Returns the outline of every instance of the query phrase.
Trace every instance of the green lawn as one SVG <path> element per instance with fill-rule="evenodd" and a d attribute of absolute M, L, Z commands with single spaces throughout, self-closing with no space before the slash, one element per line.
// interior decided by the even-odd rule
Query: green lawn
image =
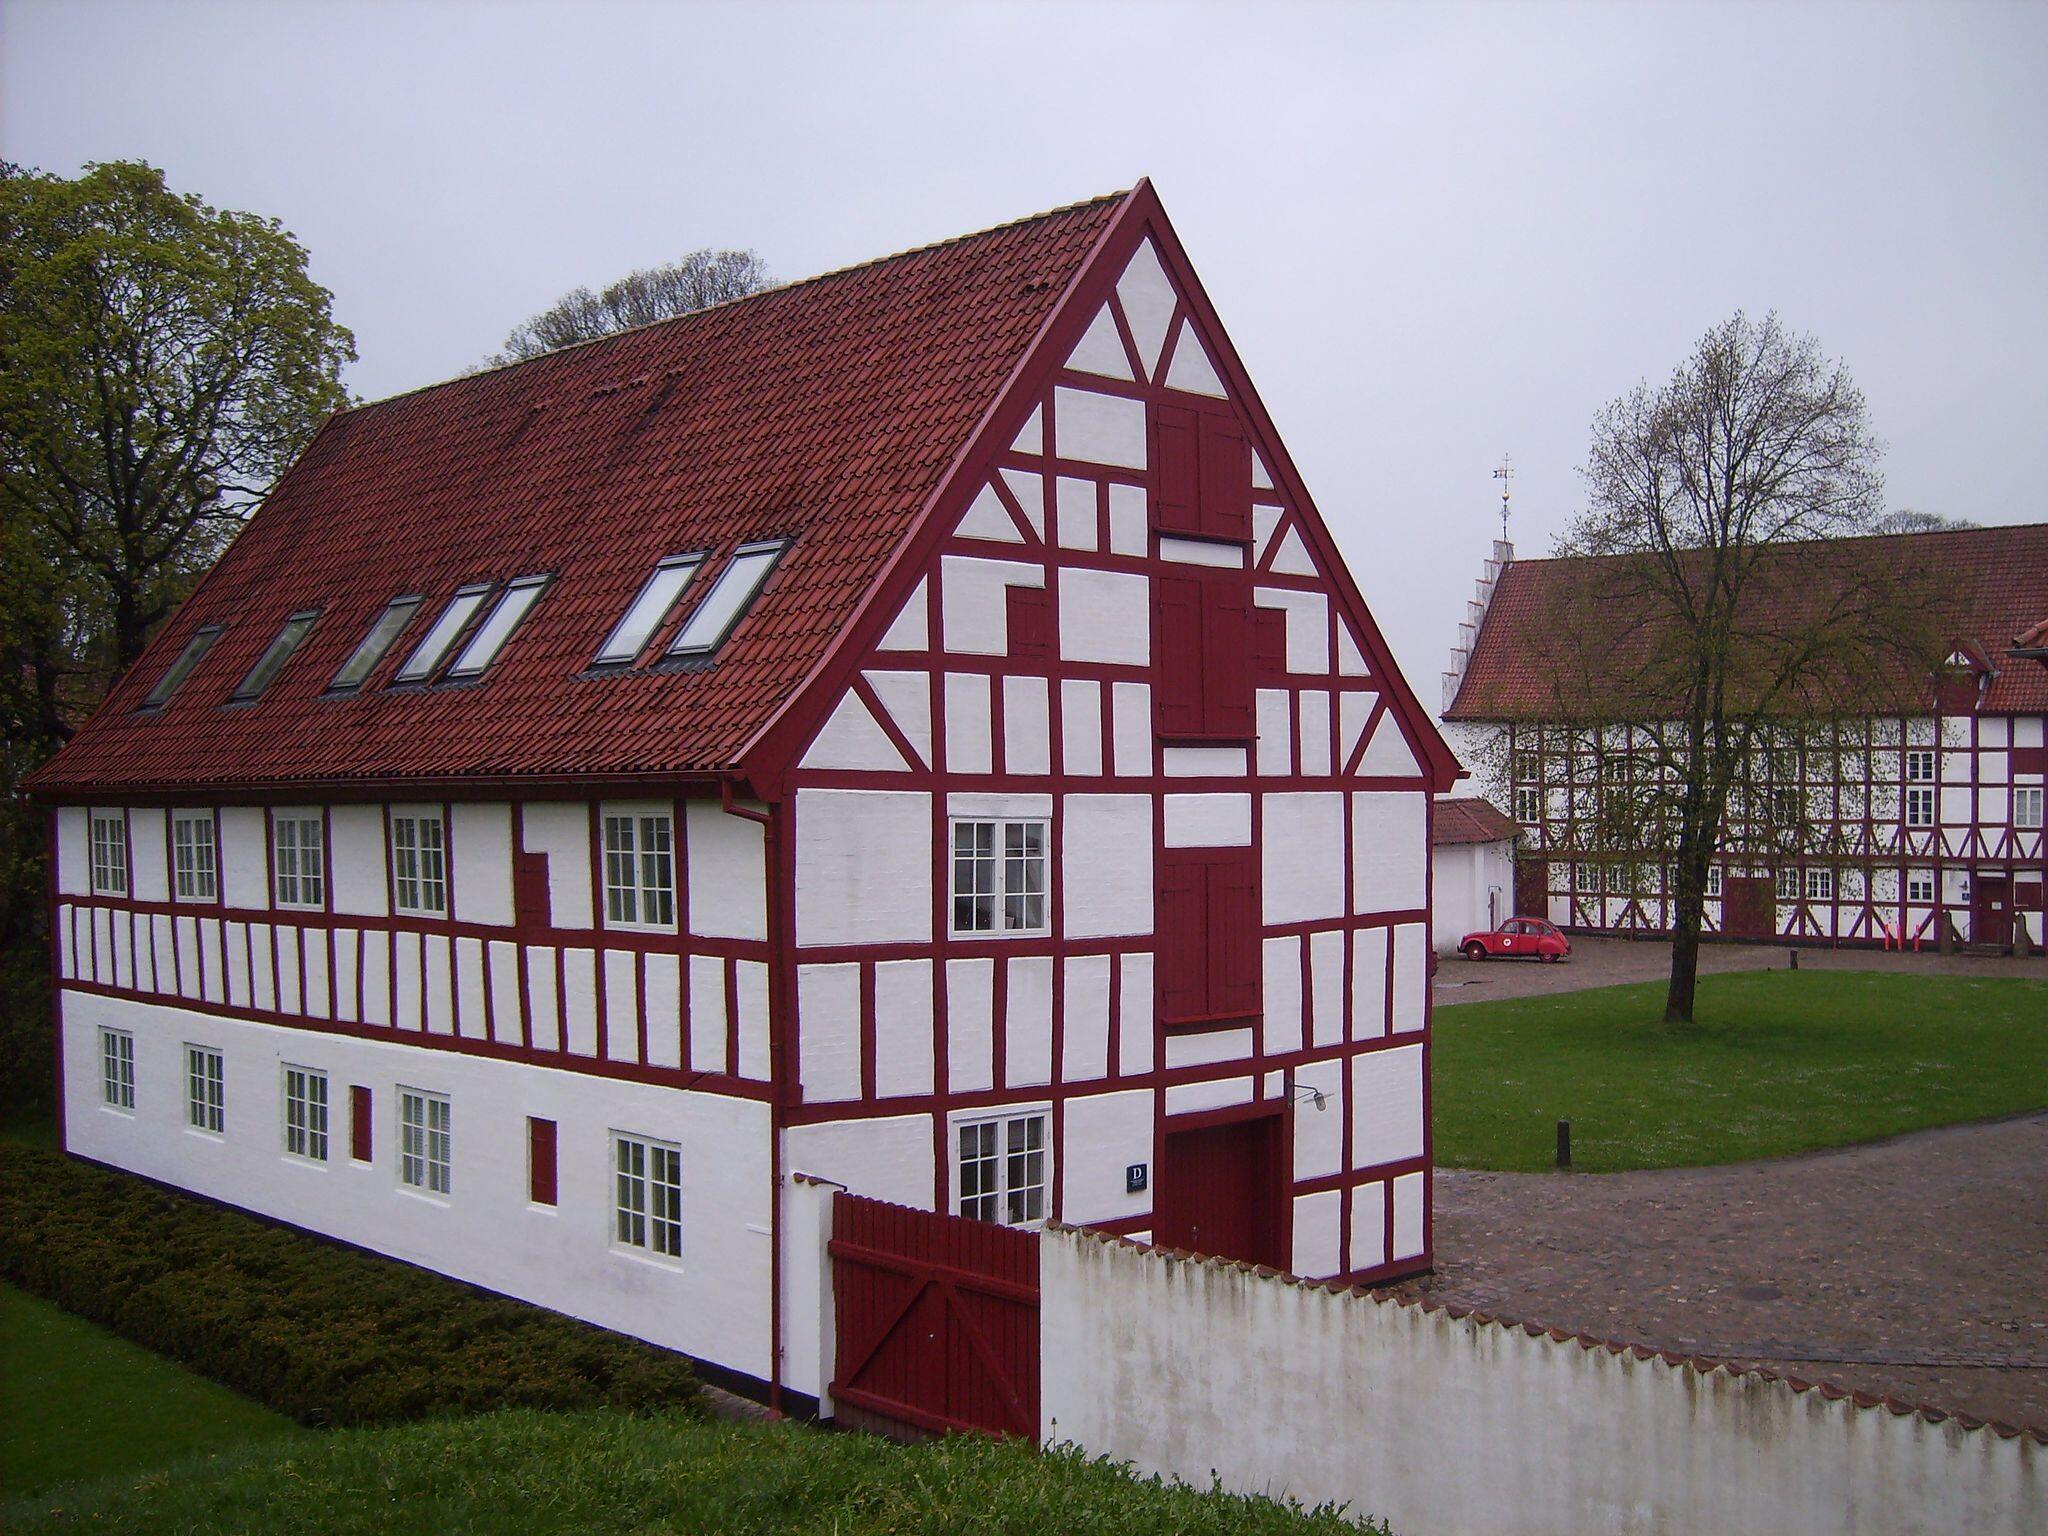
<path fill-rule="evenodd" d="M 1836 1146 L 1928 1127 L 2048 1107 L 2048 981 L 1859 972 L 1779 971 L 1701 977 L 1695 1025 L 1661 1025 L 1664 982 L 1443 1008 L 1434 1013 L 1433 1102 L 1436 1159 L 1443 1166 L 1532 1171 L 1553 1166 L 1556 1120 L 1571 1120 L 1575 1168 L 1594 1171 L 1714 1164 Z"/>
<path fill-rule="evenodd" d="M 288 1420 L 149 1351 L 6 1284 L 0 1282 L 0 1489 L 10 1496 L 31 1494 L 74 1479 L 146 1472 L 183 1458 L 207 1456 L 257 1441 L 272 1442 L 309 1433 Z"/>
<path fill-rule="evenodd" d="M 917 1533 L 1244 1533 L 1248 1536 L 1350 1536 L 1385 1529 L 1257 1499 L 1164 1486 L 1073 1454 L 1037 1455 L 1024 1446 L 961 1438 L 904 1449 L 866 1436 L 827 1434 L 799 1427 L 719 1424 L 671 1413 L 634 1417 L 604 1410 L 569 1414 L 515 1411 L 387 1429 L 334 1431 L 280 1453 L 265 1448 L 134 1480 L 68 1487 L 0 1508 L 0 1526 L 14 1536 L 87 1529 L 97 1532 L 250 1531 L 326 1536 L 429 1531 L 441 1536 L 584 1536 L 598 1532 L 913 1536 Z"/>

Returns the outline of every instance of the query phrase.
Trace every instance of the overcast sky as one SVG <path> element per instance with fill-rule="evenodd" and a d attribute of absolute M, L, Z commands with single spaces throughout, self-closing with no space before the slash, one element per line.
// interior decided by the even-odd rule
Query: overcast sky
<path fill-rule="evenodd" d="M 1153 178 L 1265 402 L 1426 704 L 1498 517 L 1493 465 L 1513 455 L 1517 545 L 1540 554 L 1577 503 L 1589 422 L 1603 402 L 1672 368 L 1705 329 L 1737 308 L 1775 309 L 1851 366 L 1886 442 L 1890 503 L 1996 524 L 2048 517 L 2048 5 L 1585 5 L 717 4 L 7 0 L 0 7 L 0 156 L 68 175 L 90 160 L 143 157 L 216 204 L 278 216 L 305 244 L 362 356 L 347 382 L 373 398 L 457 373 L 561 292 L 704 246 L 753 246 L 780 278 L 805 276 Z"/>

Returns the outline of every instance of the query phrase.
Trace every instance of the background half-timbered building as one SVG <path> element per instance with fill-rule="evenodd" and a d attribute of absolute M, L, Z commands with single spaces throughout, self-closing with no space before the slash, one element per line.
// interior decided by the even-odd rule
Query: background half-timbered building
<path fill-rule="evenodd" d="M 1428 1263 L 1429 802 L 1457 767 L 1399 674 L 1148 184 L 1125 193 L 345 412 L 331 420 L 143 659 L 34 785 L 50 805 L 63 1139 L 68 1150 L 670 1345 L 742 1377 L 818 1394 L 825 1363 L 791 1366 L 784 1315 L 819 1260 L 787 1231 L 797 1175 L 924 1209 L 1026 1226 L 1053 1218 L 1318 1276 L 1387 1277 Z"/>
<path fill-rule="evenodd" d="M 2048 671 L 2028 648 L 2048 591 L 2048 523 L 1890 535 L 1877 556 L 1925 574 L 1944 594 L 1945 664 L 1927 675 L 1900 676 L 1881 709 L 1849 719 L 1794 723 L 1755 752 L 1732 800 L 1707 892 L 1707 931 L 1731 938 L 1921 945 L 1951 941 L 2003 950 L 2044 944 L 2044 783 L 2048 783 Z M 1655 843 L 1609 812 L 1639 796 L 1641 774 L 1665 771 L 1666 739 L 1652 724 L 1562 719 L 1550 626 L 1586 586 L 1588 561 L 1566 558 L 1522 561 L 1500 540 L 1485 565 L 1444 680 L 1443 721 L 1462 758 L 1484 767 L 1496 797 L 1523 829 L 1516 860 L 1516 909 L 1580 931 L 1661 932 L 1672 922 L 1671 872 Z"/>

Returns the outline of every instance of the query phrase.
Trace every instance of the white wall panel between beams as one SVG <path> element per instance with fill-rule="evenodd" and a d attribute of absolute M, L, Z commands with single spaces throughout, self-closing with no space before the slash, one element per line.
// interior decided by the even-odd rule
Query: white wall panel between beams
<path fill-rule="evenodd" d="M 1386 1183 L 1372 1182 L 1355 1186 L 1352 1190 L 1352 1216 L 1349 1270 L 1354 1273 L 1379 1266 L 1387 1262 L 1386 1213 Z"/>
<path fill-rule="evenodd" d="M 1178 299 L 1149 237 L 1140 242 L 1118 280 L 1117 294 L 1141 362 L 1149 376 L 1156 372 Z"/>
<path fill-rule="evenodd" d="M 984 1091 L 993 1087 L 993 998 L 994 962 L 989 958 L 949 960 L 946 965 L 947 983 L 948 1088 L 954 1093 Z"/>
<path fill-rule="evenodd" d="M 1154 1070 L 1156 1029 L 1153 956 L 1148 953 L 1131 953 L 1121 956 L 1118 995 L 1118 1072 L 1124 1076 L 1144 1075 Z"/>
<path fill-rule="evenodd" d="M 1065 963 L 1061 1077 L 1068 1082 L 1095 1080 L 1107 1076 L 1110 1008 L 1110 961 L 1108 955 L 1068 956 Z"/>
<path fill-rule="evenodd" d="M 1190 320 L 1184 319 L 1175 343 L 1165 382 L 1169 388 L 1221 399 L 1227 397 L 1227 391 L 1209 356 L 1197 330 Z"/>
<path fill-rule="evenodd" d="M 1325 1190 L 1294 1198 L 1293 1205 L 1292 1256 L 1290 1268 L 1294 1274 L 1311 1277 L 1321 1277 L 1343 1272 L 1338 1252 L 1341 1231 L 1340 1218 L 1344 1191 Z"/>
<path fill-rule="evenodd" d="M 1423 1150 L 1423 1110 L 1422 1049 L 1420 1044 L 1366 1052 L 1352 1057 L 1353 1163 L 1359 1169 L 1420 1157 Z"/>
<path fill-rule="evenodd" d="M 1343 930 L 1327 929 L 1310 934 L 1309 941 L 1312 1003 L 1311 1012 L 1311 1042 L 1316 1048 L 1342 1044 L 1346 1033 L 1345 953 L 1346 936 Z"/>
<path fill-rule="evenodd" d="M 1010 675 L 1002 679 L 1004 773 L 1014 775 L 1041 775 L 1051 772 L 1049 709 L 1049 681 L 1042 676 Z"/>
<path fill-rule="evenodd" d="M 890 652 L 924 652 L 929 646 L 926 581 L 920 577 L 900 611 L 878 643 L 878 650 Z"/>
<path fill-rule="evenodd" d="M 1427 798 L 1419 791 L 1353 792 L 1353 911 L 1360 914 L 1420 909 L 1425 905 L 1427 860 Z"/>
<path fill-rule="evenodd" d="M 929 673 L 901 671 L 867 671 L 864 676 L 897 729 L 910 743 L 918 755 L 920 766 L 931 767 L 933 756 L 931 681 Z"/>
<path fill-rule="evenodd" d="M 572 802 L 528 802 L 522 808 L 524 850 L 545 856 L 547 863 L 549 900 L 552 924 L 558 928 L 590 928 L 593 924 L 590 820 L 588 806 Z"/>
<path fill-rule="evenodd" d="M 1401 731 L 1392 709 L 1383 712 L 1368 744 L 1360 765 L 1360 775 L 1370 777 L 1414 777 L 1421 773 L 1419 764 Z"/>
<path fill-rule="evenodd" d="M 1246 774 L 1246 753 L 1244 748 L 1232 746 L 1168 746 L 1161 747 L 1161 770 L 1166 777 L 1240 777 Z"/>
<path fill-rule="evenodd" d="M 1419 1031 L 1424 1027 L 1429 981 L 1428 973 L 1429 959 L 1426 926 L 1420 922 L 1395 925 L 1392 931 L 1392 949 L 1394 976 L 1392 1027 L 1396 1033 Z"/>
<path fill-rule="evenodd" d="M 1024 542 L 1023 533 L 991 484 L 983 484 L 955 530 L 959 537 L 1020 544 Z"/>
<path fill-rule="evenodd" d="M 1330 919 L 1344 915 L 1344 796 L 1338 792 L 1267 793 L 1262 799 L 1261 900 L 1264 921 L 1270 925 Z"/>
<path fill-rule="evenodd" d="M 128 812 L 128 832 L 131 872 L 131 889 L 134 900 L 148 902 L 162 902 L 171 900 L 167 847 L 167 814 L 162 808 L 136 807 Z"/>
<path fill-rule="evenodd" d="M 951 653 L 1006 656 L 1009 649 L 1007 621 L 1009 586 L 1039 588 L 1045 585 L 1045 569 L 1042 565 L 950 554 L 941 558 L 941 610 L 943 647 Z"/>
<path fill-rule="evenodd" d="M 1259 689 L 1256 693 L 1256 759 L 1258 772 L 1263 776 L 1290 776 L 1293 772 L 1292 696 L 1287 690 Z"/>
<path fill-rule="evenodd" d="M 842 696 L 801 759 L 801 767 L 818 769 L 889 772 L 903 772 L 910 768 L 861 698 L 850 690 Z"/>
<path fill-rule="evenodd" d="M 1285 616 L 1287 670 L 1291 673 L 1325 675 L 1331 671 L 1327 605 L 1326 597 L 1320 592 L 1257 586 L 1253 591 L 1256 606 L 1282 610 Z"/>
<path fill-rule="evenodd" d="M 726 813 L 717 801 L 693 798 L 684 804 L 689 930 L 699 936 L 757 940 L 766 939 L 766 883 L 764 827 L 745 817 Z M 740 801 L 742 809 L 764 810 L 758 802 Z"/>
<path fill-rule="evenodd" d="M 1301 938 L 1292 934 L 1265 938 L 1263 942 L 1263 997 L 1265 1050 L 1272 1055 L 1301 1050 L 1305 1039 L 1302 975 Z"/>
<path fill-rule="evenodd" d="M 1346 1109 L 1342 1061 L 1330 1059 L 1303 1063 L 1293 1074 L 1296 1093 L 1294 1120 L 1293 1176 L 1298 1182 L 1342 1173 L 1343 1128 Z M 1323 1097 L 1323 1107 L 1319 1108 L 1305 1089 L 1318 1091 Z"/>
<path fill-rule="evenodd" d="M 1062 904 L 1063 930 L 1068 939 L 1151 933 L 1153 925 L 1152 801 L 1149 796 L 1077 794 L 1065 797 L 1061 865 L 1053 894 Z"/>
<path fill-rule="evenodd" d="M 950 673 L 945 676 L 945 771 L 957 774 L 986 774 L 993 770 L 990 678 L 986 675 Z"/>
<path fill-rule="evenodd" d="M 1061 459 L 1141 470 L 1147 467 L 1146 413 L 1142 400 L 1059 385 L 1055 390 L 1054 409 L 1057 454 Z"/>
<path fill-rule="evenodd" d="M 932 932 L 932 836 L 930 795 L 916 792 L 803 789 L 796 795 L 796 938 L 799 945 L 928 941 Z"/>
<path fill-rule="evenodd" d="M 1039 540 L 1043 541 L 1045 512 L 1044 507 L 1045 489 L 1043 476 L 1036 472 L 1005 467 L 998 472 L 1022 512 L 1031 534 Z"/>
<path fill-rule="evenodd" d="M 90 858 L 89 811 L 86 807 L 68 806 L 58 809 L 55 820 L 57 888 L 60 894 L 82 896 L 90 894 Z"/>
<path fill-rule="evenodd" d="M 1164 839 L 1166 847 L 1250 846 L 1252 839 L 1251 796 L 1247 793 L 1213 793 L 1168 794 L 1163 798 Z"/>
<path fill-rule="evenodd" d="M 1112 719 L 1112 767 L 1115 775 L 1150 777 L 1154 766 L 1154 742 L 1149 684 L 1117 682 L 1111 685 Z"/>
<path fill-rule="evenodd" d="M 1108 501 L 1111 553 L 1142 558 L 1149 556 L 1149 528 L 1147 495 L 1143 487 L 1113 482 L 1108 487 Z"/>
<path fill-rule="evenodd" d="M 1124 1170 L 1131 1163 L 1151 1164 L 1153 1147 L 1152 1093 L 1148 1089 L 1071 1097 L 1066 1103 L 1063 1145 L 1055 1151 L 1062 1169 L 1064 1219 L 1071 1223 L 1103 1222 L 1142 1214 L 1151 1207 L 1152 1194 L 1127 1192 Z"/>
<path fill-rule="evenodd" d="M 1006 963 L 1005 1064 L 1004 1087 L 1012 1088 L 1047 1085 L 1051 1081 L 1052 1060 L 1053 958 L 1048 956 L 1012 956 Z"/>
<path fill-rule="evenodd" d="M 1133 377 L 1126 352 L 1109 306 L 1105 303 L 1098 310 L 1087 330 L 1067 358 L 1066 367 L 1071 371 L 1127 380 Z"/>
<path fill-rule="evenodd" d="M 862 1080 L 861 1037 L 860 968 L 856 963 L 800 965 L 798 969 L 799 1084 L 805 1102 L 859 1099 Z"/>
<path fill-rule="evenodd" d="M 228 906 L 249 909 L 268 909 L 270 901 L 266 812 L 260 807 L 237 806 L 222 808 L 219 814 L 219 880 L 223 899 Z"/>
<path fill-rule="evenodd" d="M 1136 573 L 1069 567 L 1061 569 L 1058 584 L 1059 655 L 1066 661 L 1141 666 L 1150 664 L 1150 602 L 1148 578 Z"/>
<path fill-rule="evenodd" d="M 1055 538 L 1059 546 L 1066 549 L 1092 552 L 1098 548 L 1100 537 L 1097 484 L 1093 481 L 1063 476 L 1057 478 L 1055 489 Z"/>
<path fill-rule="evenodd" d="M 458 921 L 507 926 L 514 921 L 513 900 L 511 806 L 504 802 L 460 802 L 452 805 L 450 834 L 453 913 Z"/>
<path fill-rule="evenodd" d="M 723 1072 L 728 1071 L 727 1044 L 729 1019 L 725 961 L 717 956 L 693 955 L 689 957 L 690 1035 L 690 1067 L 692 1071 Z"/>
<path fill-rule="evenodd" d="M 1352 1039 L 1376 1039 L 1387 1033 L 1389 1025 L 1387 994 L 1389 959 L 1388 929 L 1370 926 L 1353 932 L 1353 978 Z"/>
<path fill-rule="evenodd" d="M 1012 442 L 1011 449 L 1015 453 L 1031 455 L 1042 455 L 1044 446 L 1042 407 L 1035 407 Z"/>
<path fill-rule="evenodd" d="M 933 1190 L 932 1136 L 930 1116 L 922 1114 L 791 1126 L 785 1133 L 789 1170 L 845 1184 L 853 1194 L 919 1208 L 930 1208 Z"/>
<path fill-rule="evenodd" d="M 561 955 L 563 999 L 563 1049 L 570 1054 L 593 1057 L 597 1054 L 597 992 L 596 988 L 597 960 L 596 950 L 580 948 L 565 948 Z"/>
<path fill-rule="evenodd" d="M 770 1019 L 769 968 L 765 962 L 739 959 L 734 966 L 734 1005 L 737 1016 L 739 1055 L 736 1070 L 738 1075 L 755 1081 L 766 1081 L 769 1075 L 769 1035 Z"/>
<path fill-rule="evenodd" d="M 1392 1181 L 1393 1205 L 1393 1243 L 1390 1260 L 1398 1261 L 1415 1257 L 1423 1251 L 1425 1178 L 1421 1172 L 1400 1175 Z"/>
<path fill-rule="evenodd" d="M 926 959 L 882 961 L 875 966 L 875 1065 L 876 1093 L 882 1097 L 925 1095 L 934 1091 L 934 989 L 933 961 Z"/>
<path fill-rule="evenodd" d="M 1099 682 L 1088 679 L 1063 679 L 1060 684 L 1063 769 L 1068 775 L 1093 776 L 1103 773 L 1102 710 Z"/>

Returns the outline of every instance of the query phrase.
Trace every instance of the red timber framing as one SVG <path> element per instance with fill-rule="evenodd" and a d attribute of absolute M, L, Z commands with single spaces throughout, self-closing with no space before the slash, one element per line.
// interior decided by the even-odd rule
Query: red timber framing
<path fill-rule="evenodd" d="M 828 1246 L 833 1261 L 837 1355 L 831 1388 L 837 1419 L 848 1424 L 934 1434 L 976 1431 L 1035 1442 L 1039 1432 L 1040 1381 L 1039 1258 L 1037 1233 L 897 1206 L 841 1192 L 833 1196 L 833 1235 Z"/>

